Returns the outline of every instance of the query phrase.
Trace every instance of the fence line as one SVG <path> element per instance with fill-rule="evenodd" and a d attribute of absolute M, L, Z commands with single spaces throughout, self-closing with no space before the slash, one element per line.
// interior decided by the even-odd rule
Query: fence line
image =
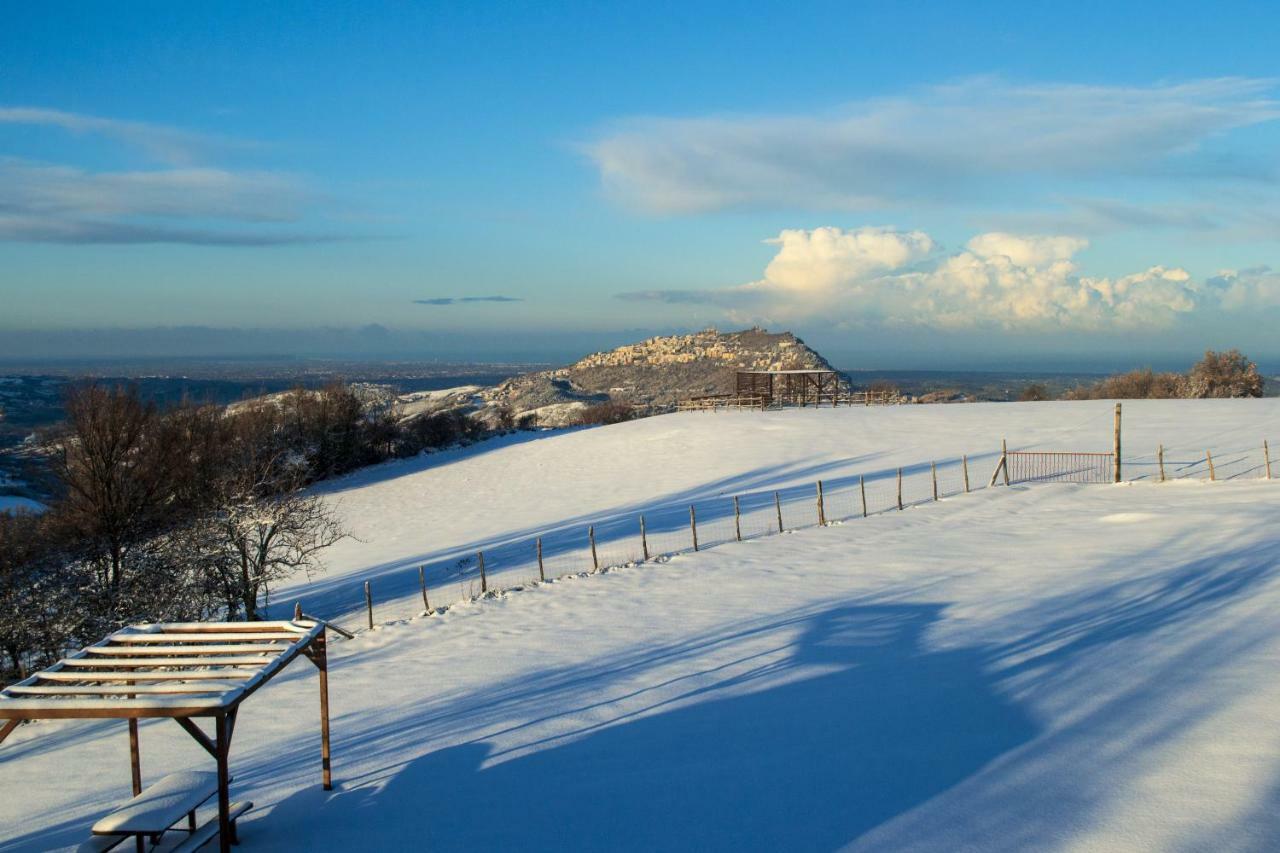
<path fill-rule="evenodd" d="M 595 523 L 563 526 L 532 535 L 487 544 L 482 550 L 405 567 L 404 572 L 387 572 L 352 588 L 363 596 L 353 601 L 330 591 L 323 605 L 308 604 L 309 611 L 345 616 L 364 610 L 368 627 L 375 627 L 374 585 L 383 588 L 383 601 L 422 598 L 422 612 L 432 612 L 429 595 L 440 611 L 452 585 L 458 588 L 457 602 L 560 578 L 606 570 L 738 542 L 893 512 L 993 487 L 1057 482 L 1110 483 L 1113 454 L 1011 451 L 1003 449 L 973 458 L 996 463 L 989 482 L 982 471 L 971 477 L 972 460 L 968 455 L 865 474 L 826 479 L 785 489 L 750 492 L 647 508 L 643 514 L 616 516 Z M 1270 445 L 1264 441 L 1254 450 L 1238 449 L 1213 455 L 1208 451 L 1173 451 L 1161 444 L 1151 459 L 1123 460 L 1128 481 L 1271 479 Z"/>
<path fill-rule="evenodd" d="M 898 392 L 869 390 L 865 391 L 824 391 L 817 393 L 815 397 L 802 402 L 783 403 L 779 402 L 770 403 L 768 395 L 748 392 L 696 396 L 677 402 L 675 411 L 712 411 L 722 409 L 757 409 L 761 410 L 790 408 L 855 406 L 894 405 L 904 402 L 902 396 Z"/>

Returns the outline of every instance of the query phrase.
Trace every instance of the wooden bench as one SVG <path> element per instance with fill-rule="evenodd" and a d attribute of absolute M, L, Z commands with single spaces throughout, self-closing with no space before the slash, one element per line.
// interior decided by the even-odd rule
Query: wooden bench
<path fill-rule="evenodd" d="M 213 818 L 200 826 L 169 853 L 193 853 L 217 837 L 219 829 L 219 820 L 216 814 Z M 229 817 L 231 832 L 231 843 L 238 844 L 237 827 L 236 823 L 239 817 L 252 809 L 254 803 L 247 801 L 229 803 Z"/>
<path fill-rule="evenodd" d="M 92 828 L 94 838 L 80 847 L 81 853 L 97 853 L 111 849 L 131 836 L 137 839 L 139 851 L 143 846 L 143 838 L 150 838 L 155 845 L 185 817 L 187 838 L 173 850 L 196 850 L 217 835 L 219 823 L 217 817 L 197 827 L 196 811 L 218 793 L 217 775 L 212 772 L 182 771 L 164 777 L 95 823 Z M 235 843 L 235 820 L 253 807 L 251 803 L 233 803 L 230 811 L 232 842 Z"/>

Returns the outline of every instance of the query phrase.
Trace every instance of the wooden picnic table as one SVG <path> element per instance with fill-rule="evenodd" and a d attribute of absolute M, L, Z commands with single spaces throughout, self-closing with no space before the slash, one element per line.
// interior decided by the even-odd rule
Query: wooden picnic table
<path fill-rule="evenodd" d="M 145 624 L 129 626 L 0 691 L 0 743 L 25 719 L 114 718 L 128 720 L 133 797 L 143 794 L 137 721 L 143 718 L 172 718 L 215 759 L 218 806 L 217 832 L 222 853 L 228 853 L 233 834 L 230 794 L 229 751 L 240 704 L 300 655 L 307 657 L 319 670 L 320 694 L 322 786 L 331 790 L 326 624 L 296 615 L 291 621 Z M 157 816 L 144 808 L 128 811 L 127 805 L 107 818 L 125 813 L 143 829 L 118 828 L 115 834 L 133 834 L 140 840 L 155 831 Z M 166 794 L 185 805 L 199 787 L 166 780 L 173 789 Z M 213 734 L 209 734 L 195 720 L 199 718 L 213 719 Z M 192 812 L 207 796 L 185 811 Z M 177 807 L 168 802 L 168 815 Z"/>

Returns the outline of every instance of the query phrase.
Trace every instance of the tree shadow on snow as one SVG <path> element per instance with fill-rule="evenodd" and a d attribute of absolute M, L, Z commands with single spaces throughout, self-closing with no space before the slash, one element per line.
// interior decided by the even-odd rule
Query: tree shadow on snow
<path fill-rule="evenodd" d="M 932 603 L 842 606 L 811 617 L 790 658 L 653 705 L 603 721 L 592 715 L 568 733 L 515 745 L 515 751 L 495 755 L 492 744 L 476 742 L 443 749 L 407 763 L 384 783 L 366 782 L 329 796 L 309 788 L 280 803 L 263 822 L 262 830 L 286 839 L 320 818 L 327 847 L 408 847 L 546 850 L 645 849 L 833 849 L 940 793 L 1036 734 L 1032 720 L 997 694 L 983 668 L 984 651 L 976 648 L 931 652 L 922 649 L 923 632 L 940 617 L 943 607 Z M 386 731 L 386 740 L 405 736 Z"/>
<path fill-rule="evenodd" d="M 831 476 L 831 472 L 873 462 L 883 454 L 872 453 L 833 460 L 792 462 L 761 466 L 649 499 L 608 508 L 417 553 L 336 576 L 319 575 L 303 584 L 280 591 L 280 600 L 263 609 L 265 618 L 287 618 L 297 600 L 307 612 L 334 619 L 363 608 L 362 581 L 370 581 L 380 602 L 415 597 L 420 593 L 417 567 L 423 566 L 428 587 L 446 589 L 445 602 L 453 603 L 454 586 L 480 582 L 473 555 L 483 549 L 490 580 L 514 569 L 524 571 L 523 576 L 496 582 L 497 587 L 528 581 L 536 575 L 535 538 L 542 537 L 548 577 L 587 569 L 588 526 L 593 526 L 601 552 L 633 551 L 624 561 L 640 558 L 639 516 L 644 515 L 654 554 L 688 549 L 689 505 L 696 504 L 703 546 L 728 540 L 711 533 L 718 521 L 721 534 L 732 533 L 733 494 L 741 494 L 743 515 L 764 513 L 772 530 L 773 492 L 778 491 L 784 503 L 803 500 L 808 519 L 815 479 L 824 479 L 829 494 L 858 485 L 858 475 Z M 865 472 L 867 484 L 896 477 L 896 469 L 884 468 Z M 905 476 L 929 471 L 928 462 L 904 468 Z M 672 545 L 671 534 L 680 536 L 678 548 L 665 547 Z M 430 529 L 430 517 L 421 519 L 424 529 Z M 800 485 L 778 486 L 799 479 Z M 815 515 L 804 523 L 816 523 Z M 790 518 L 793 507 L 785 507 Z M 789 526 L 798 524 L 792 517 Z"/>

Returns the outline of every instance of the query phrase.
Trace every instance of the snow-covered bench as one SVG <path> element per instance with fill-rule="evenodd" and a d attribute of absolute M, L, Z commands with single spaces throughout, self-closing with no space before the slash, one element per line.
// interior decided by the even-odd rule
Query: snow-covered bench
<path fill-rule="evenodd" d="M 188 837 L 172 850 L 193 851 L 217 836 L 219 823 L 216 818 L 200 826 L 196 825 L 196 810 L 218 794 L 217 775 L 211 772 L 184 771 L 167 775 L 95 823 L 92 828 L 94 838 L 80 847 L 81 853 L 96 853 L 110 849 L 130 837 L 138 838 L 140 850 L 142 839 L 151 837 L 153 844 L 185 818 Z M 230 812 L 232 842 L 235 842 L 235 821 L 252 807 L 252 802 L 233 803 Z"/>

